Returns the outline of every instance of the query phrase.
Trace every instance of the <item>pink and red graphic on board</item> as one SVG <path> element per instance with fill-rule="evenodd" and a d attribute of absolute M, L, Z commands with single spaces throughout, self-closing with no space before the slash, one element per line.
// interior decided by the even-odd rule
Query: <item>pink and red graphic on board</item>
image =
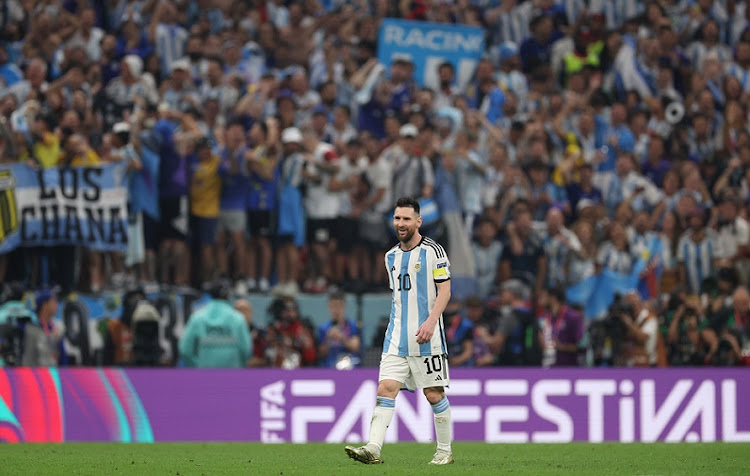
<path fill-rule="evenodd" d="M 138 397 L 123 370 L 119 369 L 72 369 L 60 371 L 49 368 L 18 368 L 0 370 L 0 441 L 9 442 L 115 441 L 124 442 L 152 442 L 153 438 L 149 421 Z"/>

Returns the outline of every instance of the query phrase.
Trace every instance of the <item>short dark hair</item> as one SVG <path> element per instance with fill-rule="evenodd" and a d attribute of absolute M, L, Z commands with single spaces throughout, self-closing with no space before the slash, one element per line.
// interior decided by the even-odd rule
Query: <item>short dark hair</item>
<path fill-rule="evenodd" d="M 443 62 L 438 66 L 438 70 L 445 68 L 449 68 L 453 73 L 455 70 L 453 64 L 447 61 L 444 62 Z"/>
<path fill-rule="evenodd" d="M 329 301 L 336 301 L 334 300 L 341 301 L 345 301 L 345 294 L 341 291 L 336 290 L 330 293 L 328 297 L 329 297 Z"/>
<path fill-rule="evenodd" d="M 402 197 L 397 200 L 396 204 L 396 208 L 413 208 L 417 215 L 421 214 L 420 213 L 420 207 L 419 202 L 415 199 L 411 197 Z"/>
<path fill-rule="evenodd" d="M 343 105 L 337 105 L 335 109 L 337 109 L 342 111 L 348 116 L 346 117 L 351 117 L 351 109 L 349 106 L 345 105 L 341 104 Z"/>
<path fill-rule="evenodd" d="M 563 287 L 559 286 L 555 286 L 547 290 L 550 297 L 554 298 L 556 300 L 561 304 L 565 304 L 567 300 L 566 291 Z"/>

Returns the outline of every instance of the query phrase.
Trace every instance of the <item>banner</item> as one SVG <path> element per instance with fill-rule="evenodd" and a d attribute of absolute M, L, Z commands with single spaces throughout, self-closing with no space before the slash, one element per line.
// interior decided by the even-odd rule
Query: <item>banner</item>
<path fill-rule="evenodd" d="M 121 251 L 127 248 L 127 190 L 124 180 L 126 167 L 118 163 L 97 168 L 57 168 L 36 170 L 24 164 L 0 165 L 0 253 L 6 253 L 19 246 L 81 245 L 91 249 L 106 251 Z"/>
<path fill-rule="evenodd" d="M 455 69 L 457 86 L 463 90 L 470 81 L 485 50 L 484 30 L 480 28 L 425 22 L 390 19 L 385 19 L 381 24 L 378 39 L 378 60 L 384 65 L 389 66 L 395 57 L 404 57 L 412 61 L 415 67 L 414 78 L 420 86 L 427 86 L 433 89 L 439 89 L 437 70 L 440 64 L 447 61 L 451 63 Z"/>
<path fill-rule="evenodd" d="M 366 441 L 377 390 L 377 368 L 351 371 L 258 369 L 242 370 L 116 369 L 73 369 L 19 368 L 0 370 L 0 442 L 81 441 L 151 442 L 156 441 L 258 441 L 270 443 L 323 441 L 333 443 Z M 617 441 L 622 442 L 750 442 L 750 371 L 745 369 L 492 369 L 455 369 L 451 373 L 450 397 L 455 441 L 482 441 L 492 443 L 548 443 Z M 387 432 L 386 441 L 434 441 L 433 412 L 423 395 L 403 392 L 397 398 L 395 416 Z"/>

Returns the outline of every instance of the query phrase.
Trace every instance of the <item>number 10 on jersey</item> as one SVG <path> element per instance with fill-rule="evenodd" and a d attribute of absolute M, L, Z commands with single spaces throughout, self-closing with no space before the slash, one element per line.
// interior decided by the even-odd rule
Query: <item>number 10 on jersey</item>
<path fill-rule="evenodd" d="M 399 274 L 397 278 L 398 284 L 398 291 L 404 290 L 408 291 L 411 290 L 412 286 L 411 279 L 409 273 L 404 273 L 406 274 Z"/>

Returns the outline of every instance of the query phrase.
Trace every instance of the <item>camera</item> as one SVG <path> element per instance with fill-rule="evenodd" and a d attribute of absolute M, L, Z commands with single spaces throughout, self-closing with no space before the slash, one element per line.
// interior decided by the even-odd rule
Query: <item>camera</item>
<path fill-rule="evenodd" d="M 605 317 L 592 323 L 589 328 L 590 343 L 592 348 L 595 366 L 613 366 L 620 359 L 622 352 L 622 345 L 626 337 L 627 330 L 622 320 L 621 316 L 625 316 L 632 321 L 635 317 L 635 310 L 633 306 L 623 300 L 621 295 L 616 294 L 614 300 L 608 309 Z"/>

